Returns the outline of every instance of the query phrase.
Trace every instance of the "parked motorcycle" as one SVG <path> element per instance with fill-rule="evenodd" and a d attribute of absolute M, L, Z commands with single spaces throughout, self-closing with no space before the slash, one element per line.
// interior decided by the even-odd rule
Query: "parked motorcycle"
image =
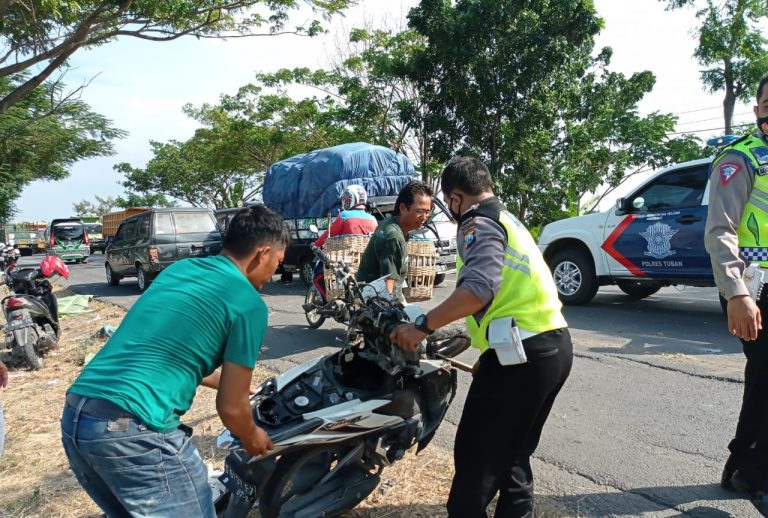
<path fill-rule="evenodd" d="M 58 308 L 56 298 L 53 294 L 50 279 L 58 275 L 68 279 L 68 268 L 61 258 L 54 256 L 47 256 L 37 268 L 10 268 L 6 273 L 5 282 L 15 292 L 0 301 L 6 321 L 4 329 L 6 347 L 10 348 L 12 357 L 24 359 L 32 369 L 38 370 L 43 367 L 43 355 L 58 344 L 60 329 L 58 321 Z"/>
<path fill-rule="evenodd" d="M 471 367 L 451 359 L 470 345 L 466 334 L 456 332 L 435 336 L 417 352 L 406 352 L 390 342 L 389 334 L 397 325 L 410 320 L 407 309 L 389 297 L 382 282 L 379 288 L 359 283 L 339 264 L 334 275 L 342 281 L 350 301 L 346 309 L 349 315 L 348 346 L 335 353 L 313 359 L 263 383 L 251 399 L 254 421 L 267 432 L 276 448 L 262 456 L 252 456 L 243 449 L 239 440 L 224 429 L 216 445 L 229 451 L 220 480 L 226 489 L 217 499 L 217 508 L 228 518 L 244 517 L 256 505 L 264 518 L 308 518 L 336 516 L 353 508 L 370 494 L 379 483 L 382 470 L 403 457 L 406 451 L 416 444 L 417 453 L 429 444 L 455 395 L 457 380 L 456 365 L 466 369 Z"/>

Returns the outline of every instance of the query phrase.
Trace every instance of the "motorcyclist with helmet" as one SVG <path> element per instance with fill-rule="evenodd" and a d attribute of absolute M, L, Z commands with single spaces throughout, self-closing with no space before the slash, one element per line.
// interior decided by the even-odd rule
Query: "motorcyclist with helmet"
<path fill-rule="evenodd" d="M 365 207 L 367 200 L 367 192 L 363 186 L 355 184 L 351 184 L 342 191 L 340 198 L 342 211 L 331 224 L 330 229 L 322 233 L 315 242 L 314 245 L 319 248 L 323 247 L 327 238 L 348 235 L 369 235 L 373 233 L 378 226 L 377 220 L 370 214 L 365 211 Z"/>
<path fill-rule="evenodd" d="M 370 235 L 374 233 L 379 225 L 375 217 L 365 211 L 368 194 L 362 185 L 351 184 L 342 191 L 340 198 L 342 211 L 331 224 L 329 229 L 323 232 L 312 245 L 312 249 L 323 247 L 328 237 L 337 237 L 347 235 Z M 318 262 L 315 268 L 313 280 L 325 298 L 325 290 L 318 278 L 324 275 L 323 264 Z"/>

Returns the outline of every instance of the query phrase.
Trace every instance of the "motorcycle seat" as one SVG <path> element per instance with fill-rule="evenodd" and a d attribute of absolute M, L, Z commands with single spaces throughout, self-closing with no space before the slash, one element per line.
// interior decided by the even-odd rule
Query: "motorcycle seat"
<path fill-rule="evenodd" d="M 30 282 L 36 279 L 38 275 L 39 271 L 37 268 L 25 268 L 14 271 L 10 273 L 11 278 L 16 281 L 25 281 Z"/>

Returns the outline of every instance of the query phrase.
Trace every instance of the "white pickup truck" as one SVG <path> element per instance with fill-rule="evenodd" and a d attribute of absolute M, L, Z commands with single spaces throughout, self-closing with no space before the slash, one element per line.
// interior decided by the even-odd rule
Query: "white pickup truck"
<path fill-rule="evenodd" d="M 564 304 L 578 305 L 588 303 L 596 294 L 599 286 L 614 284 L 631 297 L 644 298 L 656 293 L 661 287 L 673 285 L 714 286 L 710 259 L 704 247 L 703 233 L 706 220 L 709 188 L 709 170 L 712 158 L 708 158 L 674 165 L 660 170 L 628 196 L 618 199 L 614 209 L 561 220 L 545 225 L 539 237 L 539 246 L 552 271 L 560 297 Z"/>

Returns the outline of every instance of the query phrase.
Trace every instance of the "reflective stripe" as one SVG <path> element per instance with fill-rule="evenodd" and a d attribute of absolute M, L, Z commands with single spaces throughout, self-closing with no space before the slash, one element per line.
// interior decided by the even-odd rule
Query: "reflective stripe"
<path fill-rule="evenodd" d="M 748 202 L 754 205 L 763 211 L 768 213 L 768 202 L 758 198 L 755 193 L 754 188 L 750 196 Z"/>
<path fill-rule="evenodd" d="M 767 202 L 768 202 L 768 193 L 767 193 L 763 191 L 759 188 L 754 188 L 751 192 L 751 194 L 758 197 Z"/>
<path fill-rule="evenodd" d="M 511 269 L 520 271 L 527 276 L 531 278 L 531 272 L 529 266 L 511 260 L 504 257 L 503 264 Z"/>
<path fill-rule="evenodd" d="M 509 246 L 507 246 L 505 252 L 514 258 L 522 262 L 529 263 L 529 258 L 527 255 L 521 254 L 518 252 L 513 248 Z"/>
<path fill-rule="evenodd" d="M 768 248 L 758 247 L 740 247 L 740 253 L 743 257 L 749 261 L 768 261 Z"/>

